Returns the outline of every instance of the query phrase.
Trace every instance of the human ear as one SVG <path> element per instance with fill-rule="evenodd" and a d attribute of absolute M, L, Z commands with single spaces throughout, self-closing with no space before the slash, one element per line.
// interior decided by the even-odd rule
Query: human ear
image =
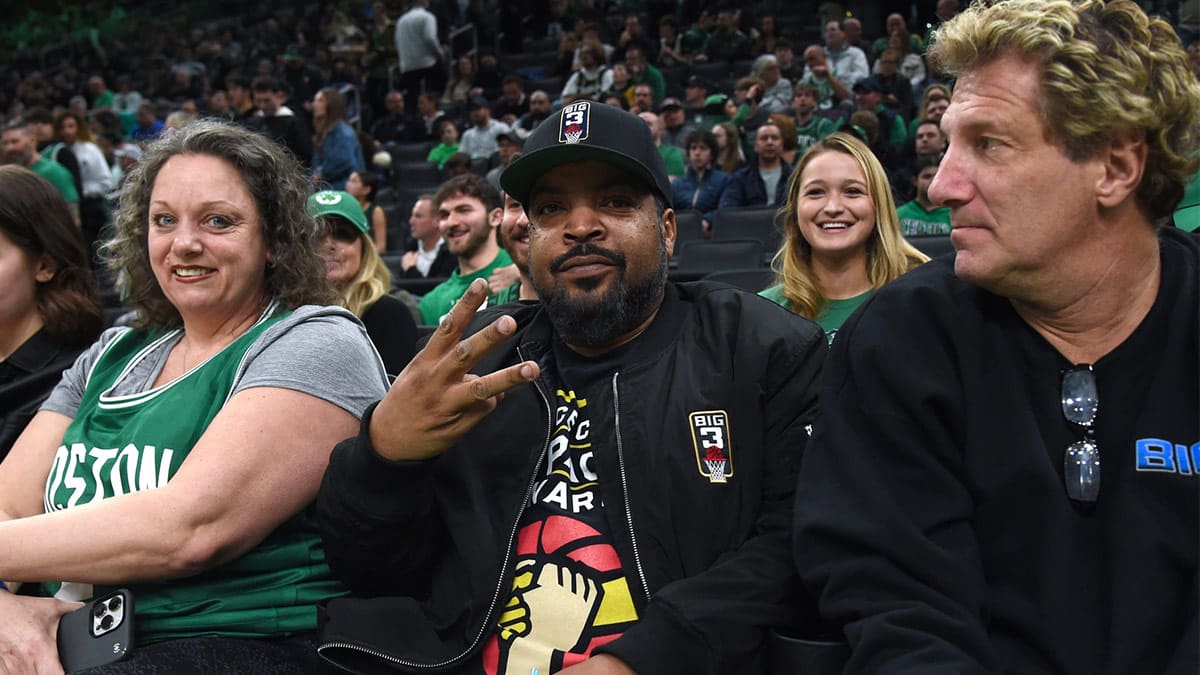
<path fill-rule="evenodd" d="M 1099 159 L 1103 164 L 1104 173 L 1096 183 L 1097 198 L 1101 206 L 1109 208 L 1118 206 L 1135 194 L 1144 174 L 1148 153 L 1148 146 L 1143 136 L 1125 135 L 1113 140 L 1106 149 L 1101 152 Z"/>

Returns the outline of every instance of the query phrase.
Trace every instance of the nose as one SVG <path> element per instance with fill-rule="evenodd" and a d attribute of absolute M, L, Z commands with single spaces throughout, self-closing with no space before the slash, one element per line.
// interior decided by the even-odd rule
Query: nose
<path fill-rule="evenodd" d="M 835 214 L 840 213 L 843 209 L 839 193 L 835 190 L 831 190 L 827 192 L 826 200 L 823 206 L 823 211 L 828 214 Z"/>
<path fill-rule="evenodd" d="M 971 198 L 972 190 L 970 183 L 965 174 L 965 167 L 959 153 L 956 149 L 957 145 L 953 144 L 946 149 L 936 173 L 927 190 L 930 201 L 939 206 L 953 207 L 966 202 Z"/>
<path fill-rule="evenodd" d="M 571 208 L 567 215 L 567 221 L 563 231 L 565 239 L 573 243 L 580 243 L 592 241 L 603 236 L 604 230 L 600 219 L 595 211 L 591 206 L 579 205 Z"/>
<path fill-rule="evenodd" d="M 188 222 L 180 222 L 176 228 L 172 242 L 171 251 L 174 256 L 181 260 L 198 255 L 203 249 L 198 233 L 198 229 L 195 224 Z"/>

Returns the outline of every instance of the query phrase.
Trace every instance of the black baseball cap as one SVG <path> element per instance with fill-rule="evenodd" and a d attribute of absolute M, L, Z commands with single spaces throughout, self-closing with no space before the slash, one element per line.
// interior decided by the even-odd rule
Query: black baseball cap
<path fill-rule="evenodd" d="M 867 90 L 885 94 L 885 89 L 881 83 L 876 78 L 869 76 L 860 79 L 853 85 L 852 90 L 856 93 L 862 90 Z"/>
<path fill-rule="evenodd" d="M 607 162 L 631 174 L 665 201 L 669 207 L 672 202 L 670 185 L 664 163 L 647 125 L 641 118 L 614 106 L 592 101 L 579 101 L 567 105 L 538 125 L 525 141 L 523 154 L 501 173 L 500 182 L 504 192 L 524 204 L 528 204 L 531 189 L 538 179 L 557 167 L 570 162 L 596 160 Z"/>

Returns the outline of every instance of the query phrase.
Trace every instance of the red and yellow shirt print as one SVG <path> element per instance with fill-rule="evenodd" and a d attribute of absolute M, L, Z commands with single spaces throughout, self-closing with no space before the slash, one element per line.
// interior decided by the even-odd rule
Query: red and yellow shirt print
<path fill-rule="evenodd" d="M 557 390 L 555 422 L 543 475 L 538 477 L 517 540 L 513 586 L 495 630 L 482 651 L 484 670 L 490 675 L 547 675 L 587 659 L 595 647 L 615 639 L 638 618 L 625 573 L 606 521 L 598 476 L 592 468 L 598 440 L 601 444 L 613 435 L 592 427 L 586 400 L 571 390 Z"/>

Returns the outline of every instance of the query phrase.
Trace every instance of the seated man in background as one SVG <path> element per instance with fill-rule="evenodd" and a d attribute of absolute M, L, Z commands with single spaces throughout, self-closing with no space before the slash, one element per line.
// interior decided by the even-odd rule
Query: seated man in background
<path fill-rule="evenodd" d="M 401 262 L 404 278 L 449 277 L 458 265 L 457 257 L 447 249 L 441 237 L 434 205 L 435 196 L 431 194 L 421 194 L 417 199 L 412 208 L 409 221 L 411 239 L 408 243 Z"/>
<path fill-rule="evenodd" d="M 720 199 L 719 208 L 756 207 L 769 207 L 782 205 L 785 201 L 792 167 L 781 159 L 783 150 L 783 139 L 779 127 L 770 121 L 757 128 L 754 146 L 758 161 L 749 161 L 733 174 Z"/>
<path fill-rule="evenodd" d="M 511 259 L 498 245 L 495 232 L 500 222 L 500 194 L 482 177 L 468 173 L 450 179 L 440 187 L 434 198 L 439 231 L 446 249 L 457 257 L 458 265 L 449 278 L 422 297 L 419 306 L 423 324 L 436 325 L 462 295 L 476 278 L 487 280 L 496 268 L 512 265 Z"/>
<path fill-rule="evenodd" d="M 1200 657 L 1198 538 L 1200 451 L 1197 308 L 1200 248 L 1194 235 L 1164 226 L 1197 164 L 1200 88 L 1173 30 L 1129 0 L 1010 0 L 975 4 L 938 28 L 929 57 L 959 79 L 942 124 L 950 146 L 928 190 L 931 201 L 950 207 L 955 255 L 936 259 L 881 289 L 840 329 L 822 391 L 822 412 L 798 482 L 794 550 L 801 576 L 827 621 L 842 626 L 851 650 L 845 673 L 1195 673 Z"/>
<path fill-rule="evenodd" d="M 766 630 L 793 618 L 795 586 L 787 543 L 796 470 L 815 414 L 815 389 L 825 342 L 817 326 L 746 292 L 723 285 L 667 283 L 667 262 L 677 230 L 664 164 L 644 121 L 615 107 L 585 101 L 569 104 L 527 139 L 526 152 L 501 177 L 504 188 L 529 214 L 529 273 L 541 304 L 510 305 L 475 318 L 487 286 L 476 280 L 354 437 L 335 448 L 317 506 L 333 568 L 361 596 L 328 603 L 319 651 L 328 661 L 357 670 L 501 674 L 766 673 Z"/>
<path fill-rule="evenodd" d="M 915 183 L 916 195 L 914 199 L 901 205 L 897 210 L 900 221 L 902 233 L 905 237 L 935 235 L 948 235 L 951 231 L 951 213 L 949 208 L 933 203 L 930 199 L 928 190 L 936 175 L 942 158 L 941 154 L 922 154 L 917 157 L 915 165 L 916 173 Z"/>

